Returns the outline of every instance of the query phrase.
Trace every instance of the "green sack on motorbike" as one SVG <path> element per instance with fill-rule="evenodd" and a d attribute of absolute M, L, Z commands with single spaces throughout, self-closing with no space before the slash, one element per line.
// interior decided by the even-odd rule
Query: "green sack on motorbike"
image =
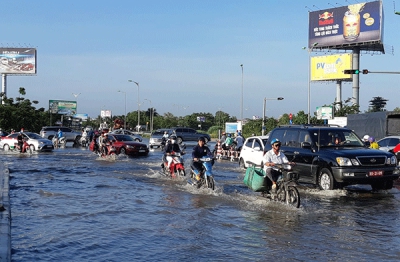
<path fill-rule="evenodd" d="M 265 175 L 265 173 L 263 169 L 252 166 L 247 168 L 245 177 L 244 178 L 244 184 L 248 186 L 249 188 L 255 192 L 258 192 L 267 191 L 267 183 L 268 179 Z"/>

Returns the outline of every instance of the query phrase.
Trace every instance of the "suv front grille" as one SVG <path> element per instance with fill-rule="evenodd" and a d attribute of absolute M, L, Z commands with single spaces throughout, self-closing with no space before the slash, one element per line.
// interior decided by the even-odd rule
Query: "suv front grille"
<path fill-rule="evenodd" d="M 386 161 L 386 157 L 382 156 L 376 157 L 370 156 L 366 156 L 364 157 L 357 157 L 358 161 L 364 166 L 376 166 L 385 165 Z"/>

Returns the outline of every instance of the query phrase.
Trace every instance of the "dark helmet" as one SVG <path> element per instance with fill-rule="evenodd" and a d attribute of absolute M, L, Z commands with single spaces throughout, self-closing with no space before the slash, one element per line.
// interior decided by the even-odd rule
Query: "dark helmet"
<path fill-rule="evenodd" d="M 201 141 L 205 143 L 206 141 L 204 137 L 200 137 L 199 136 L 198 141 Z"/>
<path fill-rule="evenodd" d="M 172 140 L 176 140 L 178 138 L 174 135 L 171 135 L 170 138 Z"/>

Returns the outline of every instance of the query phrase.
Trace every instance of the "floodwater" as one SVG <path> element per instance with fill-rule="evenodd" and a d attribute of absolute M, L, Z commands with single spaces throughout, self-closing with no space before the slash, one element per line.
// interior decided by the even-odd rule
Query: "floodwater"
<path fill-rule="evenodd" d="M 354 187 L 349 190 L 337 190 L 325 192 L 309 187 L 301 187 L 301 207 L 297 209 L 261 198 L 259 194 L 249 190 L 242 182 L 245 172 L 235 163 L 227 161 L 216 161 L 214 168 L 216 187 L 215 191 L 193 188 L 184 179 L 170 179 L 161 174 L 160 161 L 162 155 L 159 150 L 151 151 L 148 157 L 130 157 L 120 156 L 113 160 L 100 159 L 87 149 L 68 147 L 49 153 L 35 153 L 31 156 L 0 152 L 0 158 L 10 170 L 10 195 L 12 222 L 12 261 L 248 261 L 396 261 L 400 260 L 400 191 L 396 188 L 376 193 L 371 192 L 369 186 Z M 191 148 L 189 144 L 185 163 L 188 171 Z"/>

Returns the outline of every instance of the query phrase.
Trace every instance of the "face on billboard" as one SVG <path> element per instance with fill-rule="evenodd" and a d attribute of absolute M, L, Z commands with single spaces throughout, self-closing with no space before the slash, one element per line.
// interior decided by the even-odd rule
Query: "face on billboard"
<path fill-rule="evenodd" d="M 315 47 L 340 48 L 347 45 L 358 46 L 369 46 L 370 41 L 375 41 L 382 42 L 381 35 L 382 37 L 382 9 L 380 1 L 375 1 L 373 2 L 359 3 L 341 7 L 334 8 L 311 12 L 309 14 L 309 48 Z M 375 48 L 382 49 L 377 51 L 383 51 L 382 43 Z"/>
<path fill-rule="evenodd" d="M 0 74 L 36 74 L 36 48 L 0 48 Z"/>

